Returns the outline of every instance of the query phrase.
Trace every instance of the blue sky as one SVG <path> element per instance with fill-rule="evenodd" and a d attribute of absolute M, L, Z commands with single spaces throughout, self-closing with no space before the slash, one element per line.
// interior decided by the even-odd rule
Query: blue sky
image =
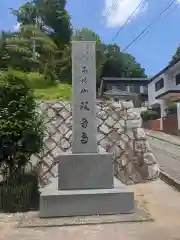
<path fill-rule="evenodd" d="M 127 51 L 136 57 L 137 61 L 146 69 L 146 73 L 151 76 L 160 71 L 163 67 L 167 65 L 180 42 L 180 33 L 179 29 L 180 13 L 180 7 L 178 8 L 180 1 L 177 0 L 168 11 L 153 27 L 146 36 L 131 46 Z M 84 27 L 90 28 L 99 34 L 102 40 L 106 43 L 112 43 L 112 39 L 115 34 L 135 8 L 139 4 L 141 0 L 73 0 L 67 0 L 67 10 L 70 12 L 72 23 L 75 28 Z M 135 15 L 114 41 L 116 43 L 123 49 L 150 23 L 155 19 L 158 15 L 172 0 L 144 0 L 144 4 L 142 4 L 136 12 Z M 8 29 L 12 30 L 16 24 L 16 20 L 10 12 L 9 8 L 18 8 L 23 3 L 27 1 L 23 0 L 1 0 L 0 17 L 1 15 L 0 29 Z M 113 8 L 111 8 L 113 2 L 115 3 Z"/>

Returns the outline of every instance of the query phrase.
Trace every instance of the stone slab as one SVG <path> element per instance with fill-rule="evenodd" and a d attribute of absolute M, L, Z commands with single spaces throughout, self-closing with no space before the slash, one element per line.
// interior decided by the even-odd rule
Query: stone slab
<path fill-rule="evenodd" d="M 73 41 L 72 44 L 72 118 L 73 122 L 72 127 L 72 153 L 94 153 L 98 151 L 97 144 L 97 132 L 96 109 L 96 48 L 96 42 L 92 41 Z"/>
<path fill-rule="evenodd" d="M 113 188 L 113 174 L 114 176 L 113 169 L 113 158 L 111 153 L 92 153 L 88 154 L 61 154 L 55 161 L 59 161 L 58 170 L 59 181 L 58 182 L 58 190 L 70 190 L 93 189 L 108 189 Z"/>
<path fill-rule="evenodd" d="M 69 217 L 47 218 L 40 218 L 39 216 L 39 212 L 31 212 L 25 213 L 23 217 L 22 217 L 18 227 L 23 228 L 27 228 L 27 227 L 31 228 L 38 227 L 60 227 L 71 226 L 88 225 L 105 224 L 120 223 L 147 222 L 154 221 L 154 220 L 150 214 L 147 209 L 143 209 L 138 206 L 136 206 L 135 211 L 134 213 L 129 214 L 125 214 L 103 215 L 83 216 L 73 217 Z"/>
<path fill-rule="evenodd" d="M 51 184 L 41 190 L 40 201 L 40 218 L 59 217 L 81 216 L 102 215 L 106 215 L 131 213 L 134 212 L 134 193 L 131 191 L 124 185 L 116 179 L 114 180 L 115 186 L 113 189 L 106 189 L 84 190 L 65 190 L 57 191 L 57 179 L 53 179 Z"/>

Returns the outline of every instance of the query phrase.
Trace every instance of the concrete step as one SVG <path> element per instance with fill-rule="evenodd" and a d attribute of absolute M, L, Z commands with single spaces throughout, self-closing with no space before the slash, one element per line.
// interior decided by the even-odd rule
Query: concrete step
<path fill-rule="evenodd" d="M 103 189 L 81 190 L 62 190 L 58 191 L 58 178 L 53 179 L 52 183 L 46 187 L 41 190 L 40 203 L 40 218 L 56 217 L 79 216 L 103 215 L 110 214 L 121 214 L 130 213 L 134 212 L 134 193 L 128 189 L 128 187 L 123 184 L 115 178 L 114 181 L 114 189 Z"/>

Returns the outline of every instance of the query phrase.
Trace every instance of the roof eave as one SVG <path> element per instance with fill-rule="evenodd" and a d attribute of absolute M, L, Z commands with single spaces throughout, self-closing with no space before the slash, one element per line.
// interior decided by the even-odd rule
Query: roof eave
<path fill-rule="evenodd" d="M 158 77 L 166 71 L 173 67 L 173 66 L 179 62 L 180 62 L 180 57 L 174 60 L 167 66 L 158 73 L 153 77 L 149 80 L 149 83 L 156 79 Z"/>

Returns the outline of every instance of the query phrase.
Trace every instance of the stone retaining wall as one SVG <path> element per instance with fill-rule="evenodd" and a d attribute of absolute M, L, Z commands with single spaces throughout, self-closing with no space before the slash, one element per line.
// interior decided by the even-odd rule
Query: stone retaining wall
<path fill-rule="evenodd" d="M 137 183 L 145 181 L 157 179 L 159 175 L 159 167 L 147 141 L 144 131 L 141 127 L 142 125 L 142 121 L 140 116 L 135 109 L 133 111 L 133 104 L 130 102 L 111 103 L 106 102 L 102 103 L 97 103 L 97 127 L 98 131 L 97 138 L 98 148 L 99 152 L 103 151 L 112 152 L 114 157 L 114 171 L 116 176 L 122 181 L 127 184 Z M 56 102 L 43 102 L 39 103 L 39 110 L 45 117 L 47 132 L 44 142 L 44 149 L 39 156 L 32 156 L 32 162 L 34 165 L 38 163 L 41 167 L 40 176 L 41 184 L 48 184 L 48 183 L 52 177 L 57 177 L 57 163 L 54 158 L 63 152 L 71 152 L 72 140 L 72 116 L 71 103 L 58 101 Z"/>

